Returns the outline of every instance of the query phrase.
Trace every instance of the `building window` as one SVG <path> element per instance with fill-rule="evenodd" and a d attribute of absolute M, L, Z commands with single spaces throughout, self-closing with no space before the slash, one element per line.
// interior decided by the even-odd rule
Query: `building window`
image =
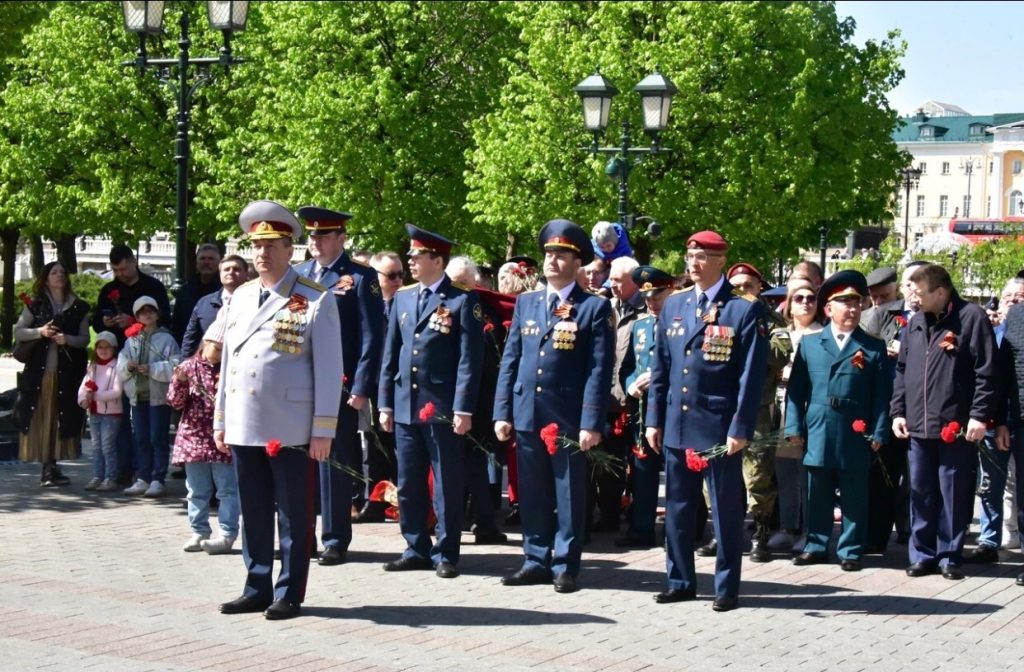
<path fill-rule="evenodd" d="M 925 214 L 925 196 L 918 194 L 916 204 L 916 217 L 923 217 Z"/>
<path fill-rule="evenodd" d="M 920 137 L 925 138 L 931 138 L 933 135 L 933 128 L 926 126 L 920 127 Z"/>
<path fill-rule="evenodd" d="M 922 176 L 927 174 L 927 163 L 925 162 L 920 162 L 918 166 L 919 171 Z"/>
<path fill-rule="evenodd" d="M 992 197 L 988 196 L 986 200 L 986 217 L 988 218 L 992 217 Z"/>
<path fill-rule="evenodd" d="M 994 170 L 994 162 L 990 161 L 988 165 L 988 171 L 990 175 L 993 174 Z"/>
<path fill-rule="evenodd" d="M 895 207 L 895 214 L 897 217 L 902 215 L 903 209 L 903 196 L 899 194 L 896 198 Z"/>
<path fill-rule="evenodd" d="M 1016 175 L 1021 173 L 1022 167 L 1022 160 L 1014 160 L 1012 163 L 1012 173 Z"/>
<path fill-rule="evenodd" d="M 950 163 L 948 162 L 942 162 L 942 169 L 941 174 L 944 175 L 949 175 L 950 173 Z"/>
<path fill-rule="evenodd" d="M 971 207 L 971 203 L 972 197 L 965 195 L 963 201 L 963 209 L 964 217 L 970 217 Z"/>
<path fill-rule="evenodd" d="M 949 199 L 947 195 L 941 195 L 939 198 L 939 216 L 944 217 L 948 216 L 948 205 Z"/>
<path fill-rule="evenodd" d="M 1011 216 L 1021 216 L 1024 212 L 1024 201 L 1022 201 L 1022 193 L 1018 189 L 1010 193 L 1009 214 Z"/>

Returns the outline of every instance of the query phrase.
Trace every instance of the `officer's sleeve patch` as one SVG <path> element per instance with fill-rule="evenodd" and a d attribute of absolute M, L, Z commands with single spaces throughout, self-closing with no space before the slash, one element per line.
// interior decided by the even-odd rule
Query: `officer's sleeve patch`
<path fill-rule="evenodd" d="M 473 315 L 478 321 L 483 322 L 483 315 L 481 305 L 478 303 L 473 306 Z"/>
<path fill-rule="evenodd" d="M 380 296 L 381 292 L 379 283 L 375 280 L 370 283 L 370 291 L 373 296 Z"/>

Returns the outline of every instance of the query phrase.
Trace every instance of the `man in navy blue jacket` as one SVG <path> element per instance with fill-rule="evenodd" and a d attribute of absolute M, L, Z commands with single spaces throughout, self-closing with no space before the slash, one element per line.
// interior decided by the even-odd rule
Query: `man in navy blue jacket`
<path fill-rule="evenodd" d="M 575 592 L 584 539 L 587 459 L 584 453 L 602 442 L 610 396 L 615 346 L 610 303 L 604 298 L 587 292 L 574 281 L 580 268 L 593 260 L 593 249 L 585 231 L 572 221 L 558 219 L 547 222 L 538 237 L 545 254 L 543 265 L 547 286 L 543 289 L 518 295 L 503 355 L 495 396 L 494 415 L 496 436 L 501 442 L 511 438 L 513 427 L 516 431 L 520 511 L 523 534 L 524 563 L 520 570 L 502 579 L 503 585 L 518 586 L 553 582 L 556 592 Z M 543 429 L 552 425 L 560 439 L 548 448 L 540 435 Z M 567 445 L 561 437 L 578 440 L 579 447 Z"/>

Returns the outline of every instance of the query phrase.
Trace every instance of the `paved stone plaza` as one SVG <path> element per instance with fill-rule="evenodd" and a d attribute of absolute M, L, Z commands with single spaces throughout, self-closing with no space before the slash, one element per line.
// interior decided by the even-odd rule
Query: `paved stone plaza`
<path fill-rule="evenodd" d="M 0 464 L 0 568 L 0 670 L 96 670 L 115 672 L 159 670 L 528 670 L 665 670 L 735 668 L 848 670 L 1019 669 L 1024 652 L 1024 589 L 1013 584 L 1021 558 L 1017 552 L 1002 552 L 1009 564 L 968 569 L 969 579 L 953 583 L 936 576 L 910 580 L 903 572 L 905 547 L 895 547 L 886 558 L 868 558 L 864 572 L 847 574 L 834 565 L 800 568 L 780 559 L 763 565 L 745 563 L 741 610 L 721 615 L 710 610 L 712 559 L 697 558 L 701 597 L 695 602 L 661 606 L 651 600 L 663 584 L 663 555 L 659 550 L 622 552 L 612 545 L 612 535 L 597 535 L 585 553 L 579 593 L 558 596 L 549 586 L 506 588 L 497 579 L 520 565 L 517 533 L 506 546 L 463 546 L 462 577 L 445 581 L 428 572 L 385 574 L 380 567 L 405 547 L 395 524 L 357 525 L 348 565 L 313 568 L 302 618 L 270 623 L 260 615 L 222 616 L 216 604 L 239 595 L 244 576 L 239 551 L 226 557 L 184 553 L 179 548 L 189 534 L 182 504 L 184 481 L 169 480 L 170 496 L 158 501 L 83 492 L 89 466 L 85 459 L 61 464 L 74 483 L 66 488 L 39 489 L 37 465 Z"/>

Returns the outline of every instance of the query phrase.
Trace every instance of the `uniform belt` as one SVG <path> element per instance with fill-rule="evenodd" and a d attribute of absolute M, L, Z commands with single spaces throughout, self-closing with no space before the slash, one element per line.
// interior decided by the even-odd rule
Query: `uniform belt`
<path fill-rule="evenodd" d="M 848 407 L 852 406 L 856 404 L 855 400 L 833 397 L 829 397 L 829 406 L 833 409 L 839 409 L 844 407 Z"/>

